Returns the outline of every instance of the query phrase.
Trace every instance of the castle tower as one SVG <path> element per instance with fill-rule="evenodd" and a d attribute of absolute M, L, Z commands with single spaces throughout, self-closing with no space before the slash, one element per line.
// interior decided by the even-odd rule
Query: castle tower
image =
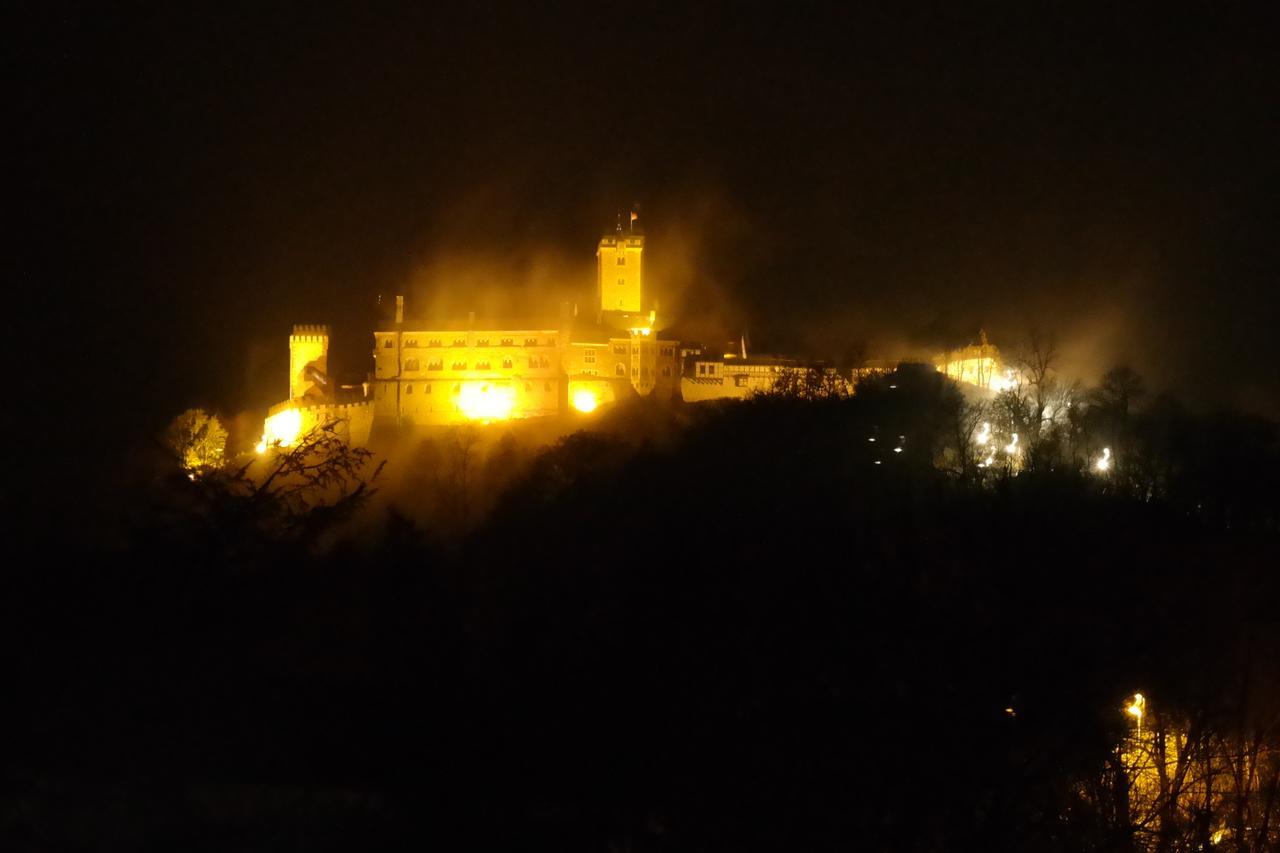
<path fill-rule="evenodd" d="M 621 226 L 616 234 L 605 235 L 599 242 L 597 253 L 598 265 L 598 305 L 601 312 L 615 312 L 638 313 L 642 312 L 642 259 L 644 247 L 644 235 L 632 233 L 622 233 Z"/>
<path fill-rule="evenodd" d="M 313 398 L 328 398 L 330 389 L 327 367 L 327 353 L 329 341 L 329 328 L 323 325 L 295 325 L 289 339 L 290 359 L 290 399 Z"/>

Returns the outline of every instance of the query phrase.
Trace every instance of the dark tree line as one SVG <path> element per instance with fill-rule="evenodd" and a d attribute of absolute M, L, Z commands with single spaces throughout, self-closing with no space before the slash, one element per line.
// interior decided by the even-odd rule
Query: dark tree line
<path fill-rule="evenodd" d="M 1149 726 L 1181 727 L 1190 744 L 1257 744 L 1261 782 L 1272 769 L 1280 694 L 1274 426 L 1233 415 L 1197 416 L 1119 385 L 1056 415 L 1051 397 L 1005 411 L 1034 423 L 1018 462 L 986 467 L 973 438 L 1000 401 L 974 401 L 930 368 L 906 366 L 845 393 L 682 408 L 641 400 L 534 454 L 500 440 L 488 452 L 515 475 L 499 491 L 484 459 L 466 477 L 492 509 L 454 537 L 437 536 L 456 504 L 423 523 L 383 509 L 354 534 L 329 500 L 274 504 L 271 513 L 242 515 L 250 497 L 231 482 L 172 474 L 138 503 L 133 532 L 112 547 L 25 564 L 11 571 L 4 623 L 17 656 L 2 827 L 15 849 L 100 848 L 105 838 L 131 849 L 382 849 L 442 842 L 455 849 L 1189 850 L 1226 824 L 1216 849 L 1267 849 L 1254 817 L 1265 812 L 1265 786 L 1243 812 L 1212 803 L 1207 816 L 1136 783 L 1123 760 L 1136 732 L 1124 704 L 1138 690 L 1150 698 Z M 1161 832 L 1136 825 L 1133 804 L 1153 791 Z M 347 456 L 353 472 L 338 494 L 354 495 L 373 467 Z M 1117 468 L 1105 476 L 1091 468 L 1099 446 L 1113 447 Z"/>

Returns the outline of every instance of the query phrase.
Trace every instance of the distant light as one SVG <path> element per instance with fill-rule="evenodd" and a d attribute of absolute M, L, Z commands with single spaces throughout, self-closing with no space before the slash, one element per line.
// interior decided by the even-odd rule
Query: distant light
<path fill-rule="evenodd" d="M 869 440 L 868 441 L 872 443 L 876 442 L 876 438 L 872 437 L 867 439 Z"/>
<path fill-rule="evenodd" d="M 902 447 L 895 447 L 894 450 L 895 453 L 901 453 L 903 449 Z"/>
<path fill-rule="evenodd" d="M 980 446 L 984 446 L 989 442 L 991 429 L 989 422 L 984 422 L 981 427 L 975 438 L 975 443 Z"/>
<path fill-rule="evenodd" d="M 876 465 L 881 465 L 881 461 L 879 460 L 877 460 L 873 462 Z"/>
<path fill-rule="evenodd" d="M 892 384 L 888 387 L 891 389 L 896 389 L 897 387 L 897 385 L 896 384 Z"/>
<path fill-rule="evenodd" d="M 1100 473 L 1105 473 L 1109 471 L 1112 465 L 1110 448 L 1103 448 L 1103 455 L 1095 462 L 1094 469 Z"/>
<path fill-rule="evenodd" d="M 1131 703 L 1125 709 L 1128 714 L 1136 718 L 1140 724 L 1145 712 L 1145 698 L 1143 694 L 1139 693 L 1135 693 Z"/>
<path fill-rule="evenodd" d="M 1016 716 L 1016 710 L 1012 707 L 1007 707 L 1003 710 L 1007 716 L 1014 717 Z"/>

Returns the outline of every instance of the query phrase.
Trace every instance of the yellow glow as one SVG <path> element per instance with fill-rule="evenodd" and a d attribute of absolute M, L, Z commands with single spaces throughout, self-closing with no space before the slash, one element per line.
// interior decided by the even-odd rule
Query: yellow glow
<path fill-rule="evenodd" d="M 595 392 L 586 388 L 580 388 L 573 393 L 571 403 L 574 409 L 583 413 L 589 413 L 595 410 L 599 404 L 599 400 Z"/>
<path fill-rule="evenodd" d="M 994 376 L 991 380 L 989 385 L 990 389 L 997 392 L 1011 389 L 1017 386 L 1017 380 L 1013 369 L 1006 369 L 1002 375 Z"/>
<path fill-rule="evenodd" d="M 468 382 L 463 384 L 457 396 L 457 405 L 466 418 L 485 422 L 508 419 L 512 416 L 515 400 L 512 387 L 483 382 Z"/>
<path fill-rule="evenodd" d="M 302 428 L 302 419 L 300 411 L 296 409 L 286 409 L 266 418 L 264 425 L 264 433 L 256 448 L 258 453 L 264 453 L 268 447 L 274 446 L 289 447 L 297 442 Z"/>
<path fill-rule="evenodd" d="M 1019 438 L 1017 433 L 1013 433 L 1009 444 L 1004 447 L 1004 452 L 1008 454 L 1015 454 L 1018 450 L 1018 444 Z"/>
<path fill-rule="evenodd" d="M 1134 717 L 1140 722 L 1143 717 L 1145 709 L 1145 697 L 1140 693 L 1135 693 L 1131 704 L 1126 707 L 1126 712 L 1130 715 Z"/>
<path fill-rule="evenodd" d="M 986 446 L 990 440 L 991 430 L 989 422 L 984 422 L 975 437 L 975 443 L 979 446 Z"/>
<path fill-rule="evenodd" d="M 1104 473 L 1110 470 L 1112 464 L 1111 459 L 1111 452 L 1110 448 L 1104 448 L 1102 456 L 1097 460 L 1094 466 L 1095 470 L 1101 473 Z"/>
<path fill-rule="evenodd" d="M 1211 838 L 1211 844 L 1217 845 L 1221 843 L 1226 833 L 1225 829 L 1220 829 L 1215 831 Z"/>

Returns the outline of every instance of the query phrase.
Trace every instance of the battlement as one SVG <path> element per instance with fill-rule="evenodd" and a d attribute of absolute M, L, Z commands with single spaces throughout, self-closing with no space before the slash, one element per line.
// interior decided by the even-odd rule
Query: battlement
<path fill-rule="evenodd" d="M 293 330 L 290 337 L 292 342 L 305 342 L 322 343 L 327 342 L 329 335 L 329 329 L 328 325 L 312 324 L 293 325 Z"/>

